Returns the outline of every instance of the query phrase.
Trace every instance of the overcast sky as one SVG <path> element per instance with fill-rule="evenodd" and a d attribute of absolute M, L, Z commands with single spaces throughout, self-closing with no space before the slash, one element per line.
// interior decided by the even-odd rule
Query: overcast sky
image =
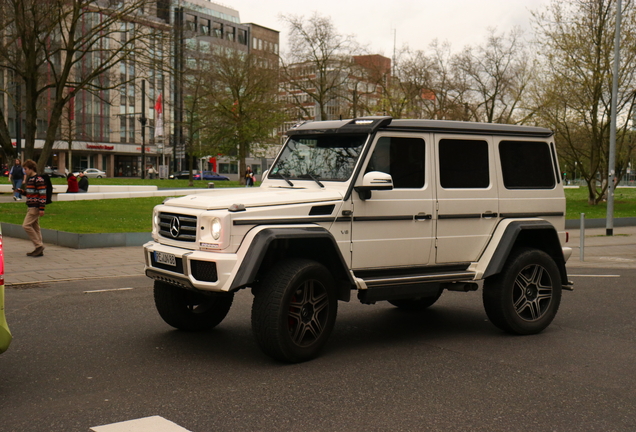
<path fill-rule="evenodd" d="M 311 2 L 295 0 L 219 0 L 218 3 L 224 4 L 239 11 L 242 22 L 251 22 L 281 31 L 281 48 L 286 51 L 287 43 L 287 29 L 279 18 L 279 14 L 311 16 L 314 12 L 331 17 L 338 31 L 343 34 L 352 34 L 360 44 L 368 46 L 370 52 L 392 56 L 395 31 L 397 48 L 407 44 L 413 49 L 425 50 L 430 42 L 436 38 L 441 42 L 448 40 L 452 45 L 453 51 L 458 51 L 466 45 L 474 45 L 482 42 L 488 27 L 496 27 L 499 32 L 508 31 L 515 26 L 519 26 L 526 31 L 527 35 L 531 34 L 530 11 L 545 7 L 551 0 L 360 0 L 320 0 Z"/>

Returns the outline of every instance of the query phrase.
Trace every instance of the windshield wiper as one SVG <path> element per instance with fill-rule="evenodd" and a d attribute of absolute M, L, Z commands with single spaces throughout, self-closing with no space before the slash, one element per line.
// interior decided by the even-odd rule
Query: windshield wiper
<path fill-rule="evenodd" d="M 290 178 L 284 175 L 280 172 L 276 173 L 283 179 L 292 187 L 294 187 L 294 184 L 288 179 Z"/>
<path fill-rule="evenodd" d="M 306 173 L 306 175 L 310 177 L 313 180 L 322 188 L 326 187 L 315 177 L 315 176 L 310 173 Z"/>

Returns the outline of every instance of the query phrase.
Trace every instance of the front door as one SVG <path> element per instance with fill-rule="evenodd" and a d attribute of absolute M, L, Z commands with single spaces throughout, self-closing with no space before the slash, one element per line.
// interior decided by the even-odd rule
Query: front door
<path fill-rule="evenodd" d="M 380 133 L 376 137 L 371 156 L 365 164 L 357 180 L 359 185 L 365 173 L 372 171 L 381 171 L 392 175 L 394 189 L 385 191 L 373 191 L 370 199 L 362 200 L 355 190 L 352 195 L 353 212 L 352 229 L 352 269 L 383 268 L 401 266 L 421 266 L 429 263 L 434 236 L 432 215 L 434 210 L 433 185 L 430 167 L 432 149 L 427 140 L 428 134 L 419 135 L 392 133 Z"/>

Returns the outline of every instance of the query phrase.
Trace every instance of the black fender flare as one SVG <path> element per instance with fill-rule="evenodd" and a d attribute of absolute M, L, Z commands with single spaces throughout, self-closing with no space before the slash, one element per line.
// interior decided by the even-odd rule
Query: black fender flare
<path fill-rule="evenodd" d="M 275 241 L 280 240 L 321 240 L 327 242 L 334 255 L 332 259 L 339 268 L 329 268 L 338 283 L 338 299 L 349 302 L 351 290 L 356 286 L 345 260 L 332 234 L 323 227 L 315 227 L 286 227 L 266 228 L 257 233 L 252 240 L 233 281 L 230 290 L 232 291 L 249 285 L 255 281 L 258 273 L 271 244 Z"/>
<path fill-rule="evenodd" d="M 484 279 L 491 276 L 501 273 L 506 262 L 513 248 L 518 244 L 526 246 L 536 247 L 546 252 L 553 258 L 559 269 L 562 284 L 567 285 L 568 281 L 563 252 L 555 227 L 550 223 L 544 220 L 529 220 L 527 221 L 513 221 L 507 226 L 485 271 L 483 277 Z"/>

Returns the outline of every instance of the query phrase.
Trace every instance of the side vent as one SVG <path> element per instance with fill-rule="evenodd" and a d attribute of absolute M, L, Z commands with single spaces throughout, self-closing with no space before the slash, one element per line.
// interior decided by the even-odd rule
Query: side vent
<path fill-rule="evenodd" d="M 334 209 L 335 209 L 335 205 L 333 204 L 331 205 L 326 205 L 316 206 L 312 207 L 309 213 L 309 216 L 331 215 Z"/>

